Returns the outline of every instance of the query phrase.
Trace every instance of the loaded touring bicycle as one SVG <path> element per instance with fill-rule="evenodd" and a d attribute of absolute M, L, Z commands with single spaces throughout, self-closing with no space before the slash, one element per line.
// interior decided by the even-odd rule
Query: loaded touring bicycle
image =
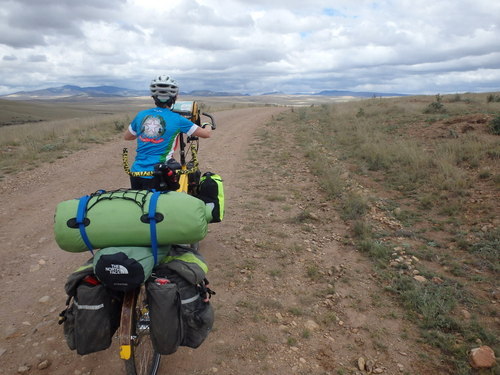
<path fill-rule="evenodd" d="M 55 218 L 55 240 L 63 250 L 74 252 L 92 251 L 92 258 L 68 277 L 65 289 L 68 296 L 66 308 L 61 312 L 59 322 L 63 324 L 65 337 L 69 348 L 82 355 L 106 349 L 110 346 L 113 337 L 118 337 L 120 350 L 119 355 L 124 361 L 127 375 L 153 375 L 158 373 L 161 356 L 174 353 L 179 346 L 200 347 L 210 331 L 214 320 L 213 309 L 209 300 L 214 293 L 208 286 L 206 275 L 209 267 L 198 251 L 198 244 L 206 236 L 208 223 L 221 221 L 224 213 L 224 199 L 222 181 L 219 175 L 208 172 L 201 176 L 198 160 L 199 138 L 179 134 L 179 165 L 158 166 L 150 175 L 160 175 L 165 187 L 164 191 L 134 190 L 122 189 L 108 192 L 101 190 L 78 199 L 62 202 L 57 206 Z M 197 102 L 177 102 L 172 109 L 200 126 L 202 115 L 210 121 L 203 126 L 216 127 L 214 119 L 209 113 L 200 113 Z M 133 175 L 128 166 L 128 151 L 123 149 L 123 163 L 126 173 Z M 177 191 L 170 190 L 173 185 Z"/>

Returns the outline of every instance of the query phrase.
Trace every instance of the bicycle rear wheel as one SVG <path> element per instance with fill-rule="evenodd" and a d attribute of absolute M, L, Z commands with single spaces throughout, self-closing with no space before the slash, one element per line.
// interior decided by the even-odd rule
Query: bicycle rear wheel
<path fill-rule="evenodd" d="M 158 371 L 160 363 L 161 355 L 154 350 L 150 337 L 150 324 L 149 313 L 146 301 L 146 292 L 143 285 L 137 295 L 133 292 L 128 293 L 125 297 L 122 310 L 122 324 L 125 320 L 130 322 L 130 326 L 128 329 L 125 321 L 125 330 L 129 332 L 129 353 L 128 358 L 125 358 L 125 367 L 127 375 L 156 375 Z M 123 336 L 127 336 L 126 331 Z M 132 307 L 127 311 L 129 306 Z"/>

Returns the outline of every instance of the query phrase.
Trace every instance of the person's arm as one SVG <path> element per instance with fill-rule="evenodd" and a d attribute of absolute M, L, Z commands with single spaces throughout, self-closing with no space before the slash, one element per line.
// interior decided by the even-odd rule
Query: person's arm
<path fill-rule="evenodd" d="M 212 130 L 211 126 L 207 126 L 204 128 L 198 126 L 198 128 L 191 134 L 194 136 L 201 138 L 210 138 Z"/>
<path fill-rule="evenodd" d="M 130 129 L 129 127 L 125 132 L 124 135 L 124 139 L 127 140 L 135 140 L 137 137 L 137 135 L 133 134 Z"/>

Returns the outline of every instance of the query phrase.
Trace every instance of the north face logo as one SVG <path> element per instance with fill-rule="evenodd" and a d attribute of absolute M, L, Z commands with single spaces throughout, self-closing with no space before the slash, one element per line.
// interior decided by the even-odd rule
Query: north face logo
<path fill-rule="evenodd" d="M 106 267 L 105 270 L 111 274 L 115 275 L 120 274 L 127 274 L 129 273 L 127 267 L 126 269 L 123 265 L 119 265 L 111 264 L 111 267 Z"/>

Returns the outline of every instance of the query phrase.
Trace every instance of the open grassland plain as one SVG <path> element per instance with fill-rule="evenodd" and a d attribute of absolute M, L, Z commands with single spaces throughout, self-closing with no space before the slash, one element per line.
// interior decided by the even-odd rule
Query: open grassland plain
<path fill-rule="evenodd" d="M 124 131 L 137 111 L 149 108 L 153 106 L 151 98 L 119 98 L 83 99 L 67 98 L 69 99 L 20 101 L 0 100 L 0 178 L 24 169 L 32 169 L 43 162 L 52 162 L 56 159 L 60 159 L 76 151 L 90 148 L 94 144 L 101 144 L 111 140 Z M 202 103 L 201 108 L 206 111 L 219 110 L 226 108 L 234 108 L 238 106 L 238 101 L 232 102 L 211 99 L 208 104 Z M 182 100 L 195 100 L 196 98 L 187 97 Z M 252 105 L 246 102 L 245 106 Z"/>
<path fill-rule="evenodd" d="M 199 98 L 203 110 L 214 113 L 219 125 L 212 138 L 202 143 L 200 159 L 202 169 L 220 173 L 225 181 L 226 211 L 224 222 L 213 225 L 201 246 L 210 267 L 209 278 L 217 294 L 212 301 L 217 314 L 213 333 L 198 350 L 184 348 L 164 359 L 160 374 L 221 375 L 362 375 L 370 373 L 392 375 L 499 375 L 499 366 L 477 371 L 471 367 L 468 356 L 471 349 L 487 345 L 499 353 L 499 214 L 500 104 L 498 94 L 456 95 L 333 101 L 279 97 Z M 0 321 L 0 373 L 105 375 L 122 371 L 115 344 L 108 350 L 81 357 L 68 350 L 56 318 L 65 301 L 63 287 L 67 274 L 89 258 L 87 254 L 69 254 L 58 249 L 52 238 L 53 209 L 58 202 L 100 189 L 121 188 L 129 183 L 121 168 L 121 134 L 136 109 L 150 107 L 150 98 L 133 102 L 106 103 L 108 113 L 94 123 L 81 122 L 67 138 L 86 132 L 79 145 L 43 151 L 39 148 L 57 141 L 55 136 L 33 150 L 43 156 L 18 165 L 13 162 L 22 153 L 24 137 L 14 145 L 2 144 L 2 161 L 5 157 L 4 147 L 10 147 L 0 187 L 2 193 L 0 262 L 6 266 L 1 270 Z M 10 125 L 0 129 L 46 126 L 60 132 L 74 122 L 74 113 L 30 124 Z M 91 120 L 95 103 L 88 103 L 86 118 Z"/>
<path fill-rule="evenodd" d="M 91 147 L 94 144 L 102 144 L 112 139 L 126 128 L 137 111 L 153 107 L 152 99 L 148 97 L 134 98 L 77 98 L 71 97 L 64 99 L 19 101 L 0 99 L 0 179 L 7 175 L 23 169 L 31 169 L 46 161 L 52 162 L 57 159 L 63 158 L 73 152 Z M 198 100 L 201 110 L 209 112 L 248 107 L 294 105 L 308 105 L 319 100 L 315 97 L 282 95 L 278 96 L 207 97 L 201 98 L 186 96 L 179 100 Z M 324 103 L 348 100 L 353 98 L 323 98 Z"/>

